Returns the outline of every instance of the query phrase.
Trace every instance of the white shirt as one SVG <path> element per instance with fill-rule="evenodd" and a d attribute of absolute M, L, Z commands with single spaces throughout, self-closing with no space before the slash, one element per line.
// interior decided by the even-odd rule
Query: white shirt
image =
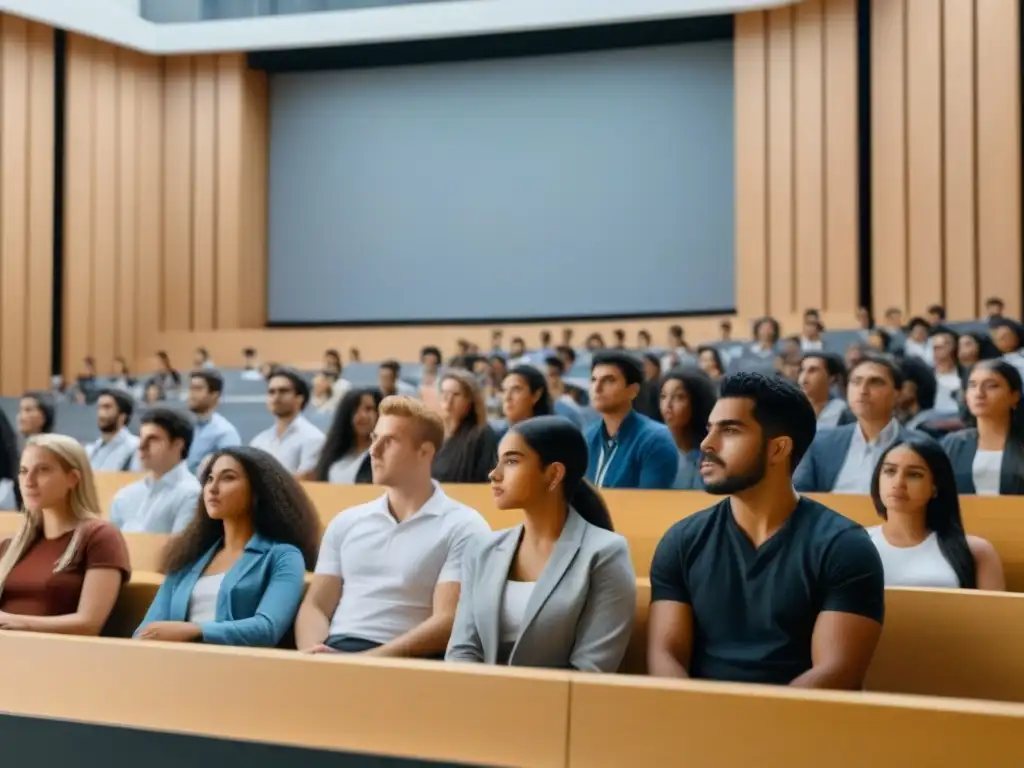
<path fill-rule="evenodd" d="M 177 533 L 184 529 L 195 516 L 199 497 L 202 491 L 200 483 L 188 468 L 184 461 L 157 480 L 147 477 L 121 488 L 114 496 L 110 510 L 110 521 L 123 532 L 160 534 Z"/>
<path fill-rule="evenodd" d="M 1003 451 L 980 450 L 976 451 L 972 466 L 972 474 L 976 495 L 999 496 L 1000 476 L 1003 458 Z"/>
<path fill-rule="evenodd" d="M 502 598 L 500 614 L 500 643 L 513 643 L 518 639 L 523 618 L 525 614 L 527 605 L 534 589 L 536 582 L 523 582 L 508 580 Z"/>
<path fill-rule="evenodd" d="M 14 490 L 14 482 L 10 479 L 4 479 L 0 481 L 0 510 L 7 511 L 17 511 L 17 506 Z"/>
<path fill-rule="evenodd" d="M 847 493 L 866 494 L 870 492 L 871 479 L 876 465 L 883 452 L 896 440 L 899 434 L 899 424 L 894 417 L 872 442 L 867 441 L 859 424 L 855 425 L 853 436 L 842 467 L 831 490 L 837 493 Z"/>
<path fill-rule="evenodd" d="M 956 397 L 962 387 L 962 381 L 960 375 L 955 371 L 944 373 L 936 373 L 937 390 L 934 410 L 943 413 L 955 413 L 960 409 Z"/>
<path fill-rule="evenodd" d="M 371 502 L 343 511 L 331 521 L 323 538 L 315 573 L 340 577 L 343 585 L 342 597 L 332 616 L 329 632 L 331 636 L 343 635 L 383 643 L 390 641 L 419 625 L 431 616 L 434 590 L 439 582 L 460 582 L 464 549 L 471 539 L 489 532 L 489 526 L 478 512 L 449 498 L 435 482 L 433 495 L 423 507 L 402 523 L 397 522 L 390 510 L 386 494 Z"/>
<path fill-rule="evenodd" d="M 127 428 L 123 428 L 104 444 L 102 437 L 85 447 L 92 468 L 97 471 L 137 471 L 140 467 L 137 451 L 139 443 L 139 438 L 133 434 Z"/>
<path fill-rule="evenodd" d="M 351 453 L 340 458 L 331 464 L 328 470 L 327 482 L 335 484 L 354 484 L 356 481 L 356 476 L 363 462 L 368 454 L 368 450 L 358 453 Z"/>
<path fill-rule="evenodd" d="M 259 448 L 271 454 L 290 472 L 294 474 L 313 472 L 319 459 L 325 438 L 323 432 L 300 414 L 288 426 L 279 438 L 276 424 L 255 436 L 250 443 L 251 447 Z"/>
<path fill-rule="evenodd" d="M 885 586 L 941 588 L 960 588 L 960 582 L 955 572 L 940 550 L 936 533 L 932 531 L 924 541 L 914 547 L 897 547 L 889 543 L 885 537 L 881 525 L 866 529 L 878 552 L 883 565 Z"/>
<path fill-rule="evenodd" d="M 841 415 L 845 412 L 847 405 L 844 400 L 837 398 L 831 398 L 822 409 L 817 418 L 817 429 L 837 427 Z"/>
<path fill-rule="evenodd" d="M 934 361 L 933 349 L 932 347 L 933 343 L 930 338 L 923 342 L 918 342 L 912 339 L 907 338 L 904 343 L 904 355 L 917 357 L 923 360 L 931 366 Z"/>
<path fill-rule="evenodd" d="M 220 587 L 226 572 L 213 575 L 204 576 L 197 580 L 190 597 L 189 608 L 189 621 L 194 623 L 211 622 L 215 620 L 216 612 L 216 603 Z"/>
<path fill-rule="evenodd" d="M 824 349 L 823 341 L 821 339 L 813 340 L 800 336 L 800 347 L 802 352 L 823 351 Z"/>

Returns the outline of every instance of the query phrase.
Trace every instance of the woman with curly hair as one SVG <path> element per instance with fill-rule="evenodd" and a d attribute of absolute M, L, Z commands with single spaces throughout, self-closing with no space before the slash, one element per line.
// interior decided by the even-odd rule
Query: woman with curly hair
<path fill-rule="evenodd" d="M 319 519 L 314 506 L 297 481 L 274 457 L 262 450 L 250 447 L 232 447 L 213 454 L 200 478 L 203 489 L 195 518 L 181 534 L 172 539 L 164 553 L 162 570 L 167 576 L 135 635 L 136 639 L 269 647 L 276 647 L 291 627 L 303 596 L 305 571 L 315 566 L 321 532 Z"/>

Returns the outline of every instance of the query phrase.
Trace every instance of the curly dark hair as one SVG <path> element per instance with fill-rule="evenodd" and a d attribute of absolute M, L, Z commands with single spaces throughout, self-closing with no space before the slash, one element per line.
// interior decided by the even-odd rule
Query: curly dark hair
<path fill-rule="evenodd" d="M 303 555 L 307 570 L 315 568 L 321 536 L 321 523 L 315 507 L 301 486 L 276 458 L 261 449 L 245 446 L 222 449 L 211 455 L 199 479 L 204 488 L 218 458 L 228 455 L 241 465 L 250 486 L 253 502 L 253 530 L 268 540 L 295 545 Z M 204 497 L 200 496 L 195 517 L 182 533 L 172 538 L 163 552 L 161 572 L 170 574 L 192 566 L 223 536 L 223 522 L 209 517 L 206 511 Z"/>

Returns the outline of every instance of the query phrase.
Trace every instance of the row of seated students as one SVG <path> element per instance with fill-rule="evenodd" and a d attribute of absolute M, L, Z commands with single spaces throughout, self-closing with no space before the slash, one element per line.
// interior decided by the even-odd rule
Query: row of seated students
<path fill-rule="evenodd" d="M 379 499 L 338 513 L 321 537 L 318 515 L 299 483 L 270 453 L 248 446 L 216 452 L 202 473 L 202 493 L 186 529 L 169 540 L 164 556 L 165 579 L 134 636 L 137 640 L 275 647 L 293 630 L 297 649 L 310 653 L 345 653 L 605 672 L 618 670 L 633 632 L 638 589 L 626 539 L 616 533 L 599 491 L 586 481 L 587 441 L 569 421 L 551 415 L 518 422 L 503 436 L 490 478 L 496 508 L 524 510 L 523 524 L 493 532 L 478 512 L 447 497 L 430 473 L 444 440 L 443 419 L 412 397 L 392 396 L 381 402 L 370 451 L 374 477 L 387 489 Z M 947 456 L 930 437 L 910 435 L 886 449 L 871 480 L 871 493 L 882 523 L 870 531 L 794 490 L 793 473 L 814 439 L 817 420 L 809 401 L 794 384 L 756 373 L 725 378 L 701 445 L 700 471 L 708 491 L 723 500 L 676 523 L 665 533 L 652 560 L 647 662 L 652 675 L 840 689 L 860 689 L 882 630 L 886 584 L 1003 589 L 1002 567 L 990 543 L 965 534 Z M 117 527 L 100 518 L 92 470 L 80 444 L 61 435 L 32 437 L 22 455 L 19 481 L 26 512 L 17 534 L 0 544 L 0 629 L 98 635 L 130 574 L 127 547 Z"/>

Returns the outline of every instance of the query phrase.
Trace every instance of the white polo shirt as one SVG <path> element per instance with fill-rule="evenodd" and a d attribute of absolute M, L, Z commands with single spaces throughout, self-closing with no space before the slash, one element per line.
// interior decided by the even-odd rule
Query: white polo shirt
<path fill-rule="evenodd" d="M 299 413 L 279 437 L 276 425 L 256 435 L 252 440 L 250 445 L 270 453 L 290 472 L 294 474 L 310 472 L 314 470 L 318 462 L 325 439 L 324 433 Z"/>
<path fill-rule="evenodd" d="M 397 522 L 390 511 L 386 494 L 374 501 L 343 511 L 328 526 L 321 545 L 315 573 L 340 577 L 343 585 L 342 597 L 331 618 L 329 636 L 345 635 L 381 643 L 389 642 L 427 620 L 432 614 L 433 592 L 438 582 L 457 582 L 461 580 L 462 556 L 468 541 L 491 530 L 478 512 L 449 498 L 435 482 L 435 492 L 423 507 L 403 522 Z"/>

